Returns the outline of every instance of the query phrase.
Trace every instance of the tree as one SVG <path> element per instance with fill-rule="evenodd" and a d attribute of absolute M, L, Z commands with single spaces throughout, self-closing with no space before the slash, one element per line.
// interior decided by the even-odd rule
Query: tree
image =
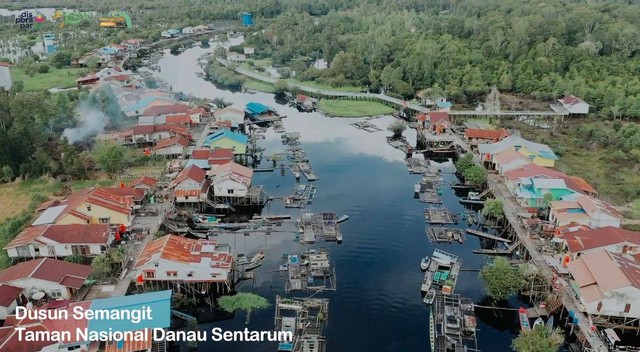
<path fill-rule="evenodd" d="M 57 51 L 53 56 L 51 62 L 53 63 L 56 68 L 61 68 L 65 66 L 69 66 L 71 63 L 72 56 L 70 52 L 66 51 Z"/>
<path fill-rule="evenodd" d="M 496 257 L 493 262 L 484 266 L 480 272 L 479 276 L 485 283 L 487 287 L 487 293 L 492 299 L 499 300 L 505 300 L 515 294 L 524 286 L 525 282 L 523 275 L 518 268 L 514 268 L 509 262 L 508 260 L 502 257 Z"/>
<path fill-rule="evenodd" d="M 22 92 L 24 89 L 24 82 L 22 81 L 15 81 L 12 85 L 10 92 L 12 94 L 16 94 Z"/>
<path fill-rule="evenodd" d="M 105 253 L 104 253 L 94 258 L 91 264 L 93 268 L 90 276 L 94 279 L 102 280 L 108 278 L 111 273 L 112 269 L 111 265 L 112 263 L 111 258 Z"/>
<path fill-rule="evenodd" d="M 517 352 L 556 352 L 564 343 L 564 333 L 558 328 L 553 329 L 551 333 L 544 326 L 539 326 L 532 330 L 521 332 L 519 336 L 512 341 L 512 348 Z"/>
<path fill-rule="evenodd" d="M 86 66 L 89 70 L 93 70 L 97 69 L 100 63 L 97 57 L 90 57 L 86 62 Z"/>
<path fill-rule="evenodd" d="M 252 310 L 257 309 L 263 309 L 269 307 L 270 305 L 269 301 L 265 298 L 251 293 L 241 292 L 231 296 L 223 296 L 218 299 L 218 303 L 222 309 L 230 313 L 232 313 L 237 310 L 241 310 L 245 311 L 247 315 L 245 323 L 248 324 Z"/>
<path fill-rule="evenodd" d="M 2 172 L 1 177 L 2 181 L 7 182 L 11 182 L 15 176 L 12 168 L 8 165 L 4 165 L 0 171 Z"/>
<path fill-rule="evenodd" d="M 402 133 L 406 130 L 406 126 L 405 124 L 397 120 L 393 122 L 386 128 L 390 131 L 394 133 L 393 134 L 392 138 L 394 139 L 398 139 L 402 137 Z"/>
<path fill-rule="evenodd" d="M 488 199 L 484 204 L 482 211 L 483 216 L 492 218 L 496 219 L 500 219 L 504 217 L 504 213 L 503 204 L 501 200 L 495 199 Z"/>
<path fill-rule="evenodd" d="M 275 92 L 276 94 L 280 94 L 286 92 L 290 90 L 290 87 L 286 80 L 280 79 L 274 83 Z"/>
<path fill-rule="evenodd" d="M 467 153 L 457 160 L 455 164 L 457 171 L 460 175 L 464 174 L 465 171 L 476 164 L 474 163 L 473 159 L 473 155 L 471 153 Z"/>
<path fill-rule="evenodd" d="M 466 183 L 472 185 L 476 186 L 480 186 L 486 183 L 488 174 L 486 169 L 484 167 L 477 165 L 473 165 L 465 170 L 463 173 L 464 178 Z"/>
<path fill-rule="evenodd" d="M 102 142 L 97 144 L 93 152 L 96 161 L 99 167 L 106 172 L 114 174 L 117 173 L 122 173 L 128 164 L 130 159 L 131 151 L 129 148 L 114 143 Z"/>

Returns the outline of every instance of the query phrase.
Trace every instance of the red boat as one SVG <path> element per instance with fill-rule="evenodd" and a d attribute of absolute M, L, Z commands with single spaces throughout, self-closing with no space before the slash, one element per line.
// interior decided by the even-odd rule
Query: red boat
<path fill-rule="evenodd" d="M 530 327 L 529 319 L 526 313 L 526 309 L 520 306 L 518 316 L 519 314 L 519 321 L 521 329 L 521 331 L 527 331 L 531 330 L 531 325 Z"/>

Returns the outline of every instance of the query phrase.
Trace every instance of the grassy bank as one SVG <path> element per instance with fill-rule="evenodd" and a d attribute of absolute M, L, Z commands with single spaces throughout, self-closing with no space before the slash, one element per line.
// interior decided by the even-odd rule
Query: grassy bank
<path fill-rule="evenodd" d="M 363 87 L 355 86 L 351 86 L 333 87 L 319 82 L 313 81 L 301 81 L 291 78 L 286 80 L 291 84 L 296 84 L 308 87 L 324 90 L 338 91 L 345 92 L 361 92 L 367 89 Z"/>
<path fill-rule="evenodd" d="M 57 87 L 62 88 L 72 87 L 76 85 L 75 81 L 78 77 L 79 73 L 84 69 L 76 68 L 66 68 L 58 69 L 52 66 L 51 66 L 48 73 L 38 73 L 32 76 L 27 75 L 23 70 L 13 66 L 10 70 L 12 76 L 13 82 L 22 81 L 24 85 L 24 89 L 28 91 L 40 90 L 44 90 Z"/>
<path fill-rule="evenodd" d="M 390 114 L 396 111 L 395 109 L 378 102 L 346 100 L 333 100 L 323 99 L 319 101 L 318 106 L 323 112 L 330 116 L 349 117 L 353 117 L 372 116 Z"/>
<path fill-rule="evenodd" d="M 269 93 L 275 93 L 275 89 L 273 85 L 268 83 L 255 80 L 251 79 L 249 79 L 243 84 L 243 88 L 262 92 Z"/>

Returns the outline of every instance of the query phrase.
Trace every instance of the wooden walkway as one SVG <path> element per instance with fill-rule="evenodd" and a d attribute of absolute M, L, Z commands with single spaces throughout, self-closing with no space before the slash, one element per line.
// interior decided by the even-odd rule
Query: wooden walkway
<path fill-rule="evenodd" d="M 290 87 L 310 95 L 334 98 L 347 98 L 369 100 L 377 100 L 383 103 L 403 107 L 421 113 L 427 113 L 431 110 L 420 105 L 392 97 L 382 93 L 347 92 L 336 90 L 321 89 L 294 83 L 289 83 Z M 524 116 L 538 116 L 542 117 L 565 116 L 565 114 L 559 113 L 552 110 L 546 111 L 486 111 L 464 110 L 453 110 L 448 112 L 450 115 L 473 116 L 494 116 L 501 117 Z M 268 77 L 253 71 L 236 66 L 234 70 L 238 73 L 258 81 L 273 84 L 279 79 Z M 227 60 L 220 58 L 216 58 L 222 65 L 227 66 L 231 64 Z"/>
<path fill-rule="evenodd" d="M 478 237 L 490 239 L 502 242 L 510 243 L 512 241 L 511 240 L 496 236 L 492 235 L 479 231 L 478 231 L 471 229 L 467 229 L 466 232 L 472 235 L 478 236 Z"/>

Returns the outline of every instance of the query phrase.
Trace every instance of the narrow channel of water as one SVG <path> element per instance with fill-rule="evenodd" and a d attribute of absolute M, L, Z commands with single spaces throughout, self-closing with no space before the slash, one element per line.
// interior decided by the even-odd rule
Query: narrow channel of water
<path fill-rule="evenodd" d="M 274 95 L 265 93 L 247 94 L 217 89 L 214 85 L 195 75 L 201 71 L 197 64 L 198 56 L 213 49 L 192 48 L 177 56 L 166 54 L 159 62 L 160 74 L 175 90 L 210 99 L 217 97 L 241 106 L 253 100 L 272 106 L 282 115 L 288 116 L 283 121 L 288 132 L 301 132 L 303 147 L 320 179 L 315 184 L 318 188 L 316 199 L 311 207 L 312 211 L 328 211 L 350 215 L 350 220 L 342 224 L 344 244 L 318 243 L 312 248 L 327 246 L 336 269 L 337 291 L 321 293 L 315 296 L 330 298 L 328 325 L 325 330 L 329 352 L 386 351 L 428 351 L 428 310 L 422 302 L 420 287 L 423 276 L 419 268 L 420 258 L 432 253 L 435 245 L 428 243 L 422 211 L 426 206 L 413 198 L 413 186 L 420 176 L 409 174 L 403 161 L 403 153 L 386 144 L 387 131 L 370 134 L 348 125 L 355 119 L 328 118 L 319 113 L 300 113 L 289 106 L 276 103 Z M 252 254 L 259 250 L 264 250 L 267 258 L 258 270 L 254 292 L 274 301 L 276 295 L 284 295 L 284 280 L 276 271 L 283 254 L 303 251 L 305 247 L 294 242 L 294 233 L 253 234 L 248 237 L 241 234 L 219 236 L 218 241 L 230 243 L 236 253 Z M 493 311 L 478 310 L 478 340 L 481 351 L 510 351 L 510 344 L 517 332 L 517 317 L 511 313 L 496 316 Z M 278 170 L 273 173 L 256 173 L 253 184 L 262 184 L 271 196 L 281 196 L 290 193 L 296 182 L 288 170 L 283 177 Z M 478 238 L 468 236 L 464 244 L 438 245 L 437 247 L 460 256 L 463 261 L 463 269 L 480 269 L 484 258 L 471 252 L 480 246 Z M 227 352 L 277 351 L 276 343 L 229 343 L 205 342 L 201 350 L 223 350 Z M 483 299 L 483 289 L 475 271 L 461 273 L 455 292 L 479 302 Z M 273 330 L 274 311 L 272 307 L 252 314 L 249 327 L 253 330 Z M 226 330 L 245 329 L 244 314 L 240 313 L 232 320 L 200 325 L 201 330 L 219 326 Z M 465 211 L 451 188 L 444 187 L 443 199 L 447 208 L 457 214 Z M 269 131 L 261 144 L 267 148 L 265 156 L 284 149 L 277 134 Z M 285 209 L 279 201 L 274 201 L 264 211 L 273 214 L 290 213 L 297 217 L 300 211 Z M 451 163 L 444 163 L 443 179 L 448 182 L 456 181 Z M 381 118 L 373 121 L 384 130 L 392 118 Z M 404 134 L 415 144 L 415 131 L 408 130 Z M 245 283 L 240 290 L 251 290 L 250 283 Z M 306 293 L 292 294 L 288 297 L 306 297 Z"/>

